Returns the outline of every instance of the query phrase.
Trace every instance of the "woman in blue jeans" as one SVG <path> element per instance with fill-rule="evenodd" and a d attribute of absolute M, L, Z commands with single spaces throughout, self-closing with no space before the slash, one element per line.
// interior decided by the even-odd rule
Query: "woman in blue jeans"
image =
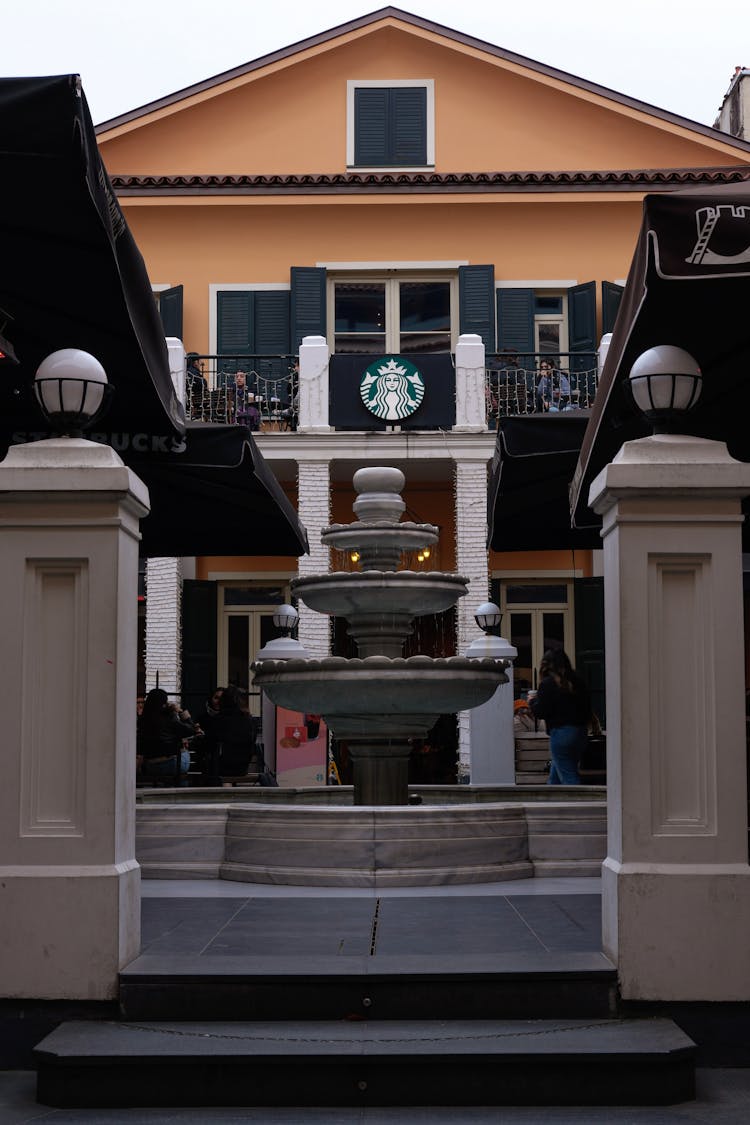
<path fill-rule="evenodd" d="M 540 682 L 538 692 L 529 702 L 535 718 L 545 721 L 549 733 L 551 764 L 548 785 L 580 785 L 578 766 L 587 742 L 591 711 L 590 695 L 586 684 L 573 668 L 563 649 L 546 651 L 540 666 Z"/>

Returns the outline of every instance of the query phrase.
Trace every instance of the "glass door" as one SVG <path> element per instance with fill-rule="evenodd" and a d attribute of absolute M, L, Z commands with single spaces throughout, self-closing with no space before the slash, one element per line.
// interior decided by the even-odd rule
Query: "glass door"
<path fill-rule="evenodd" d="M 499 600 L 494 594 L 503 613 L 502 633 L 518 651 L 513 670 L 514 697 L 519 698 L 529 690 L 538 686 L 538 671 L 542 656 L 547 649 L 562 648 L 570 654 L 574 645 L 570 582 L 537 583 L 502 580 Z"/>
<path fill-rule="evenodd" d="M 276 607 L 288 600 L 288 590 L 285 586 L 273 587 L 258 587 L 226 584 L 222 590 L 220 605 L 218 660 L 217 675 L 220 686 L 232 684 L 249 693 L 249 708 L 251 714 L 258 716 L 260 712 L 260 695 L 252 686 L 249 666 L 260 649 L 279 632 L 273 624 L 273 614 Z"/>

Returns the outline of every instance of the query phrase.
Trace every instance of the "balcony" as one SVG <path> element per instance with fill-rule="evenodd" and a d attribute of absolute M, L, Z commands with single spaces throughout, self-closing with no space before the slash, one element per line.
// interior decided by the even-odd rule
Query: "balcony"
<path fill-rule="evenodd" d="M 186 412 L 190 420 L 245 425 L 252 430 L 266 433 L 296 431 L 299 419 L 299 367 L 294 355 L 222 355 L 197 355 L 195 367 L 188 366 L 185 397 Z M 597 392 L 599 377 L 597 352 L 512 354 L 505 352 L 486 354 L 484 361 L 484 386 L 487 430 L 496 430 L 500 419 L 534 414 L 590 410 Z M 445 354 L 450 366 L 450 383 L 443 392 L 455 404 L 455 358 Z M 324 420 L 337 426 L 331 415 Z M 477 376 L 481 387 L 481 365 Z"/>
<path fill-rule="evenodd" d="M 298 369 L 296 357 L 291 355 L 256 356 L 255 355 L 197 355 L 193 368 L 188 361 L 185 395 L 185 408 L 188 419 L 201 421 L 245 425 L 252 430 L 267 432 L 296 430 L 298 406 Z"/>
<path fill-rule="evenodd" d="M 499 419 L 523 415 L 575 410 L 590 410 L 597 392 L 599 375 L 597 352 L 559 353 L 527 353 L 515 355 L 506 352 L 486 355 L 485 390 L 488 426 L 495 430 Z"/>

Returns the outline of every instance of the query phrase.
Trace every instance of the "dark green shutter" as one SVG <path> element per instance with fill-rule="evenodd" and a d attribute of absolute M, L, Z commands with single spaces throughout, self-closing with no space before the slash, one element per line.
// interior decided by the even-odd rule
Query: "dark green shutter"
<path fill-rule="evenodd" d="M 568 290 L 568 336 L 570 352 L 596 351 L 597 347 L 596 330 L 596 287 L 594 282 L 590 282 L 573 287 Z"/>
<path fill-rule="evenodd" d="M 254 291 L 228 291 L 217 292 L 217 353 L 221 355 L 252 355 L 255 351 L 254 326 Z"/>
<path fill-rule="evenodd" d="M 362 87 L 355 90 L 354 111 L 355 144 L 354 161 L 356 166 L 401 166 L 424 166 L 427 160 L 426 141 L 427 91 L 421 87 Z"/>
<path fill-rule="evenodd" d="M 194 714 L 201 708 L 216 685 L 217 663 L 217 583 L 208 581 L 186 580 L 183 584 L 182 607 L 182 697 L 184 705 Z"/>
<path fill-rule="evenodd" d="M 535 292 L 531 289 L 512 289 L 502 288 L 497 290 L 497 298 L 498 352 L 508 349 L 521 357 L 526 354 L 535 352 L 534 320 Z"/>
<path fill-rule="evenodd" d="M 255 328 L 255 355 L 290 355 L 290 295 L 288 290 L 270 290 L 255 292 L 254 324 Z"/>
<path fill-rule="evenodd" d="M 173 337 L 183 340 L 183 286 L 179 285 L 159 293 L 159 311 L 162 322 L 165 337 Z"/>
<path fill-rule="evenodd" d="M 291 352 L 297 355 L 302 338 L 309 335 L 326 336 L 326 272 L 324 268 L 306 267 L 291 267 Z"/>
<path fill-rule="evenodd" d="M 577 670 L 585 680 L 591 692 L 593 709 L 604 727 L 606 722 L 604 627 L 604 600 L 603 577 L 574 579 L 576 655 L 574 664 Z"/>
<path fill-rule="evenodd" d="M 495 344 L 494 303 L 494 266 L 490 265 L 459 266 L 459 334 L 472 333 L 482 336 L 487 354 L 494 352 Z"/>
<path fill-rule="evenodd" d="M 406 87 L 390 89 L 391 103 L 390 126 L 390 164 L 403 167 L 414 166 L 423 166 L 427 163 L 426 140 L 426 89 L 422 87 Z"/>
<path fill-rule="evenodd" d="M 608 333 L 613 331 L 624 287 L 604 280 L 601 284 L 602 292 L 602 334 Z"/>

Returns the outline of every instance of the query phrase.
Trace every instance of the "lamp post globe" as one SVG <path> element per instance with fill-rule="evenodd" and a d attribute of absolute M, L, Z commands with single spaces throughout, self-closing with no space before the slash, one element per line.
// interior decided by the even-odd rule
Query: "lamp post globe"
<path fill-rule="evenodd" d="M 42 412 L 53 427 L 70 436 L 80 436 L 85 428 L 102 412 L 111 391 L 104 368 L 94 355 L 79 349 L 65 348 L 51 353 L 40 364 L 35 374 L 34 392 Z"/>
<path fill-rule="evenodd" d="M 654 433 L 668 432 L 674 429 L 679 421 L 697 402 L 702 390 L 702 374 L 696 359 L 683 349 L 672 345 L 657 345 L 642 353 L 635 361 L 629 374 L 629 386 L 636 406 L 651 422 Z"/>

